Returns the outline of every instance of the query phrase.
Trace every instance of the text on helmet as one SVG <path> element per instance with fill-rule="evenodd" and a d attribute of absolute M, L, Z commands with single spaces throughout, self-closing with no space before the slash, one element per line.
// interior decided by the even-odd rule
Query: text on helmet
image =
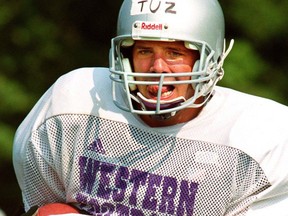
<path fill-rule="evenodd" d="M 155 13 L 161 13 L 172 14 L 176 14 L 177 12 L 175 8 L 176 7 L 176 3 L 175 0 L 166 1 L 162 0 L 133 0 L 132 2 L 131 15 Z"/>

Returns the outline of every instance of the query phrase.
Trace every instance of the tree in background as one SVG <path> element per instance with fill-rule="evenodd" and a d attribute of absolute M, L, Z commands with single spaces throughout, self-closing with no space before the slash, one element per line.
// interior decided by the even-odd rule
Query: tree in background
<path fill-rule="evenodd" d="M 108 66 L 108 54 L 110 46 L 110 39 L 115 35 L 117 14 L 123 0 L 103 1 L 82 1 L 78 0 L 64 1 L 43 1 L 27 0 L 23 1 L 9 0 L 0 0 L 0 100 L 0 154 L 1 196 L 6 198 L 0 200 L 0 206 L 10 215 L 15 207 L 15 200 L 20 201 L 20 194 L 14 174 L 11 161 L 13 136 L 17 127 L 38 99 L 55 80 L 62 74 L 79 67 Z M 235 38 L 235 45 L 224 66 L 226 74 L 219 84 L 249 93 L 270 98 L 288 105 L 288 72 L 284 69 L 288 67 L 287 55 L 288 45 L 287 29 L 288 17 L 285 9 L 288 8 L 288 1 L 256 0 L 239 0 L 235 1 L 227 0 L 219 0 L 223 8 L 226 20 L 227 43 L 231 38 Z"/>
<path fill-rule="evenodd" d="M 229 38 L 235 38 L 235 45 L 233 50 L 226 61 L 225 70 L 227 72 L 221 84 L 227 86 L 249 93 L 270 98 L 288 105 L 288 88 L 286 87 L 288 82 L 288 73 L 286 69 L 288 65 L 286 51 L 288 47 L 288 31 L 287 27 L 288 16 L 286 10 L 288 6 L 288 2 L 283 0 L 276 1 L 270 0 L 256 0 L 252 1 L 244 0 L 231 1 L 227 0 L 219 0 L 222 5 L 226 19 L 226 23 L 227 27 L 226 31 Z"/>

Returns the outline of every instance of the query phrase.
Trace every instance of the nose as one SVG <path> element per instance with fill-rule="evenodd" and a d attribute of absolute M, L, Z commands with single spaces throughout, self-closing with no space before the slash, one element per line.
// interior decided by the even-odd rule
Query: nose
<path fill-rule="evenodd" d="M 158 58 L 154 58 L 156 59 L 152 62 L 152 66 L 150 68 L 150 72 L 163 73 L 163 72 L 167 73 L 171 71 L 170 70 L 167 63 L 166 64 L 165 60 L 160 57 Z"/>

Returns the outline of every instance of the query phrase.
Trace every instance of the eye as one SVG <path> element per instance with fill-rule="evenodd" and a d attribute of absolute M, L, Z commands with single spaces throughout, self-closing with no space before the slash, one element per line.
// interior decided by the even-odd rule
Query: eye
<path fill-rule="evenodd" d="M 137 53 L 138 53 L 139 56 L 144 56 L 142 57 L 148 56 L 152 54 L 152 51 L 149 49 L 139 49 Z"/>
<path fill-rule="evenodd" d="M 174 50 L 168 50 L 166 54 L 168 58 L 173 59 L 174 59 L 178 58 L 183 57 L 184 54 L 180 51 Z"/>

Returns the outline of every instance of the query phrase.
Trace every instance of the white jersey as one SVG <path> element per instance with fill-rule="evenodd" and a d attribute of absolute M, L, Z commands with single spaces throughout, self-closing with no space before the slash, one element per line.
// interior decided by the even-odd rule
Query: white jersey
<path fill-rule="evenodd" d="M 78 207 L 87 211 L 92 215 L 111 215 L 154 216 L 159 215 L 218 216 L 222 215 L 269 216 L 273 215 L 282 216 L 287 215 L 288 197 L 288 132 L 288 108 L 275 102 L 217 86 L 213 97 L 196 118 L 189 122 L 168 127 L 152 128 L 145 125 L 138 116 L 121 110 L 115 106 L 112 100 L 110 73 L 107 68 L 82 68 L 64 75 L 46 92 L 20 126 L 15 136 L 13 157 L 16 174 L 22 191 L 26 210 L 32 206 L 55 202 L 77 203 Z"/>

